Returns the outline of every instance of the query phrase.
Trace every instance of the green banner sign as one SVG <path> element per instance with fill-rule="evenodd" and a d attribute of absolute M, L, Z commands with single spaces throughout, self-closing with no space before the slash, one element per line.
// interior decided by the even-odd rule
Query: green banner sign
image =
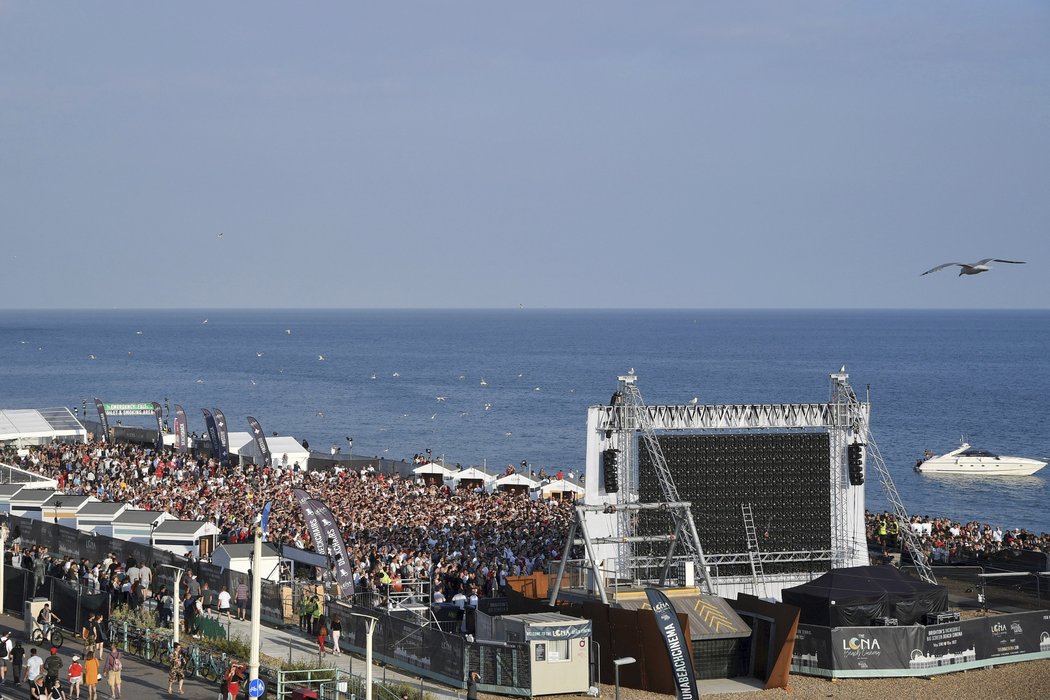
<path fill-rule="evenodd" d="M 103 403 L 103 407 L 109 416 L 154 416 L 155 412 L 153 403 Z"/>

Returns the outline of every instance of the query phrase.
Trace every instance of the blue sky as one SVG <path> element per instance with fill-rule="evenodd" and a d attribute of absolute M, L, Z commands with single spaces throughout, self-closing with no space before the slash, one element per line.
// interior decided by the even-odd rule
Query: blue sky
<path fill-rule="evenodd" d="M 276 3 L 0 2 L 0 218 L 6 262 L 0 281 L 0 308 L 67 307 L 765 307 L 1047 307 L 1050 296 L 1050 4 L 1043 2 L 871 2 Z M 951 270 L 920 278 L 919 273 L 941 262 L 992 256 L 1030 261 L 961 279 Z"/>

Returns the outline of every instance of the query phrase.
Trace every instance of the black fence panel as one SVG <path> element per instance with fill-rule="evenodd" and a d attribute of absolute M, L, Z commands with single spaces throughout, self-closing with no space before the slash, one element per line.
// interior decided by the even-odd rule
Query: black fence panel
<path fill-rule="evenodd" d="M 32 573 L 24 569 L 13 566 L 4 566 L 4 591 L 3 610 L 16 612 L 18 616 L 22 614 L 24 601 L 30 598 L 27 594 L 33 583 Z"/>

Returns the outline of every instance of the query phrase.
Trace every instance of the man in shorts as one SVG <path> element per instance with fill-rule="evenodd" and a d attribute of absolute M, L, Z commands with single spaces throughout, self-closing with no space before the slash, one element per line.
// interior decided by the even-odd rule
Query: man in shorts
<path fill-rule="evenodd" d="M 11 654 L 14 648 L 11 639 L 11 632 L 6 630 L 0 638 L 0 685 L 6 681 L 6 677 L 10 661 Z M 18 682 L 17 677 L 13 681 Z"/>
<path fill-rule="evenodd" d="M 232 622 L 231 613 L 231 601 L 232 597 L 228 590 L 228 588 L 224 585 L 218 595 L 218 617 L 221 617 L 224 612 L 228 622 Z"/>

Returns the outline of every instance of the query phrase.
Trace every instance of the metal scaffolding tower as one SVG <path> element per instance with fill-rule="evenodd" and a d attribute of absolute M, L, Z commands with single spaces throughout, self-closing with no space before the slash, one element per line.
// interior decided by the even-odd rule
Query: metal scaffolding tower
<path fill-rule="evenodd" d="M 618 377 L 619 386 L 612 407 L 615 416 L 613 422 L 618 445 L 624 458 L 620 465 L 622 479 L 621 484 L 625 485 L 630 498 L 637 499 L 638 489 L 638 467 L 636 451 L 632 449 L 634 431 L 640 432 L 639 443 L 645 442 L 665 503 L 681 503 L 677 489 L 656 435 L 652 415 L 645 405 L 637 385 L 637 377 L 632 369 L 629 373 Z M 690 510 L 671 510 L 676 536 L 687 532 L 687 537 L 681 537 L 677 540 L 694 563 L 694 569 L 702 581 L 701 590 L 712 595 L 715 591 L 710 578 L 704 556 Z M 629 564 L 633 556 L 632 542 L 626 537 L 620 541 L 619 561 L 621 569 Z M 628 512 L 623 510 L 620 515 L 621 532 L 627 535 L 634 535 L 633 521 Z"/>
<path fill-rule="evenodd" d="M 931 584 L 937 582 L 917 536 L 910 526 L 910 519 L 871 432 L 869 423 L 862 417 L 861 404 L 849 382 L 844 366 L 841 371 L 831 375 L 832 383 L 831 404 L 836 407 L 839 417 L 850 430 L 850 435 L 845 437 L 853 442 L 862 444 L 869 459 L 867 463 L 873 465 L 893 510 L 898 526 L 898 532 L 911 556 L 921 579 Z M 839 478 L 844 478 L 840 472 Z"/>

